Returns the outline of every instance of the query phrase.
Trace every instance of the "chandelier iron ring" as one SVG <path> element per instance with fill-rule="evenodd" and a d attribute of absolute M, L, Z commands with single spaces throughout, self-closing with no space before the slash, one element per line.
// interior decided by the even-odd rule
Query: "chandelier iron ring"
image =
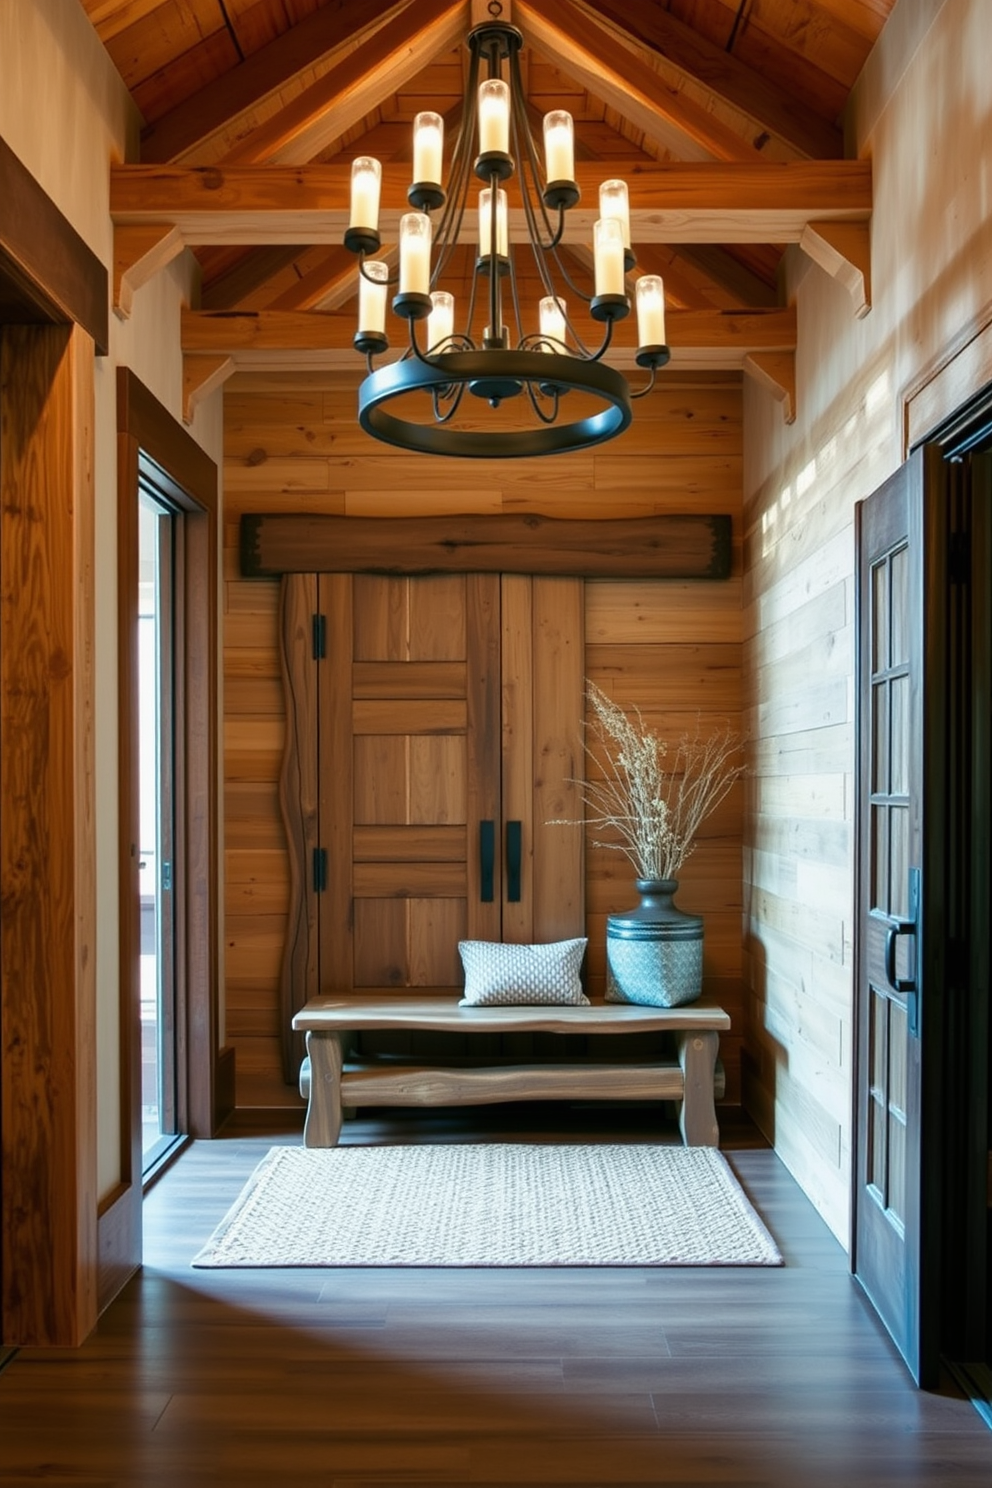
<path fill-rule="evenodd" d="M 572 390 L 594 395 L 602 405 L 598 410 L 568 423 L 499 432 L 500 455 L 522 457 L 578 451 L 613 438 L 628 427 L 632 419 L 629 388 L 625 378 L 611 366 L 556 354 L 552 371 L 548 353 L 516 350 L 446 352 L 426 359 L 411 358 L 389 364 L 368 375 L 359 388 L 358 418 L 361 428 L 381 441 L 424 453 L 489 458 L 493 451 L 481 446 L 473 431 L 408 420 L 390 411 L 388 404 L 409 393 L 424 392 L 441 395 L 457 385 L 490 402 L 515 395 L 529 385 L 561 394 Z"/>

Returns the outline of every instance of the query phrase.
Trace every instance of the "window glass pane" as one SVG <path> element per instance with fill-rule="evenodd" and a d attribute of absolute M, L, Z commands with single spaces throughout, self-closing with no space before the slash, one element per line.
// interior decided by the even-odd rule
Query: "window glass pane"
<path fill-rule="evenodd" d="M 889 790 L 894 794 L 907 794 L 909 789 L 909 748 L 910 732 L 909 725 L 910 681 L 908 676 L 901 676 L 892 679 L 889 685 L 889 718 L 891 734 L 890 764 L 891 770 Z"/>
<path fill-rule="evenodd" d="M 888 1184 L 886 1195 L 886 1204 L 892 1216 L 901 1223 L 905 1221 L 906 1199 L 906 1162 L 907 1156 L 906 1127 L 902 1118 L 890 1113 L 888 1121 Z"/>
<path fill-rule="evenodd" d="M 873 1099 L 870 1099 L 868 1109 L 869 1130 L 868 1135 L 868 1182 L 878 1189 L 884 1203 L 886 1199 L 886 1107 Z"/>
<path fill-rule="evenodd" d="M 871 908 L 880 910 L 884 913 L 889 913 L 889 828 L 888 821 L 889 811 L 887 807 L 873 804 L 870 809 L 871 821 Z"/>
<path fill-rule="evenodd" d="M 908 661 L 909 657 L 909 564 L 908 549 L 904 547 L 892 554 L 890 566 L 891 640 L 890 666 L 898 666 Z"/>
<path fill-rule="evenodd" d="M 905 1118 L 906 1110 L 908 1039 L 908 1021 L 905 1008 L 897 1002 L 889 1003 L 888 1104 L 893 1111 Z"/>
<path fill-rule="evenodd" d="M 904 806 L 889 807 L 890 840 L 888 911 L 891 916 L 906 919 L 908 912 L 909 832 L 909 808 Z"/>
<path fill-rule="evenodd" d="M 871 627 L 872 672 L 876 673 L 885 669 L 888 661 L 887 633 L 888 627 L 888 564 L 883 560 L 872 568 Z"/>
<path fill-rule="evenodd" d="M 872 705 L 872 776 L 870 788 L 873 793 L 888 793 L 890 789 L 889 772 L 889 691 L 887 682 L 873 684 L 871 691 Z"/>

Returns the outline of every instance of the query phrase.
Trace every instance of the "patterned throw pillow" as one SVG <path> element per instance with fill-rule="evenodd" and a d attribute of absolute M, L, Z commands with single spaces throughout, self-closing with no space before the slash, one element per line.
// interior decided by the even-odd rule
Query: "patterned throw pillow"
<path fill-rule="evenodd" d="M 459 949 L 465 973 L 465 989 L 461 1005 L 588 1005 L 589 1000 L 583 992 L 579 974 L 587 943 L 586 937 L 582 937 L 549 944 L 510 944 L 479 941 L 460 941 Z"/>

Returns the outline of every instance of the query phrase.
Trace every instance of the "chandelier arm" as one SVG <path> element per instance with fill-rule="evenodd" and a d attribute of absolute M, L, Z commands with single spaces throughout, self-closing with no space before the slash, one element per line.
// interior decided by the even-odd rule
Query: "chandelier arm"
<path fill-rule="evenodd" d="M 646 384 L 637 391 L 631 391 L 629 395 L 631 399 L 638 399 L 645 396 L 651 392 L 655 387 L 657 367 L 654 365 L 649 366 L 649 378 Z"/>
<path fill-rule="evenodd" d="M 564 227 L 564 208 L 560 206 L 557 232 L 552 225 L 544 199 L 541 183 L 541 172 L 535 143 L 527 115 L 518 57 L 515 53 L 510 60 L 511 88 L 511 109 L 515 147 L 520 164 L 521 190 L 533 242 L 544 252 L 549 252 L 560 242 Z M 545 243 L 541 238 L 533 203 L 525 181 L 528 171 L 525 167 L 529 167 L 529 175 L 549 240 Z M 522 153 L 520 149 L 521 137 L 525 148 Z"/>
<path fill-rule="evenodd" d="M 438 250 L 438 258 L 434 278 L 435 283 L 446 269 L 459 238 L 467 202 L 471 165 L 471 149 L 474 130 L 475 116 L 472 108 L 463 108 L 459 129 L 452 156 L 449 188 L 435 239 Z M 479 63 L 478 53 L 473 49 L 470 62 L 466 99 L 474 99 L 477 95 Z"/>
<path fill-rule="evenodd" d="M 465 383 L 456 383 L 441 389 L 432 389 L 432 398 L 435 423 L 441 425 L 448 424 L 457 412 L 464 392 Z M 446 398 L 451 400 L 451 406 L 442 413 L 440 405 Z"/>
<path fill-rule="evenodd" d="M 499 269 L 498 242 L 498 209 L 499 178 L 495 170 L 490 177 L 490 225 L 489 260 L 489 326 L 490 336 L 496 343 L 501 345 L 503 328 L 501 287 Z"/>
<path fill-rule="evenodd" d="M 602 342 L 598 350 L 589 357 L 590 361 L 599 362 L 611 344 L 614 321 L 608 318 L 604 323 L 605 329 Z"/>
<path fill-rule="evenodd" d="M 533 383 L 528 381 L 526 385 L 529 398 L 533 411 L 541 422 L 548 425 L 552 424 L 556 421 L 558 413 L 558 402 L 559 398 L 558 389 L 549 384 L 546 388 L 546 394 L 552 402 L 552 409 L 550 413 L 546 413 L 540 405 L 539 397 L 540 389 L 536 391 Z"/>

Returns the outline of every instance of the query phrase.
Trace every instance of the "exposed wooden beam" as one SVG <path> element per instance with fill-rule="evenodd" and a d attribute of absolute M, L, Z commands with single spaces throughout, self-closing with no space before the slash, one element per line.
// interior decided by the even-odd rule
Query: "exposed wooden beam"
<path fill-rule="evenodd" d="M 843 131 L 779 88 L 771 89 L 767 81 L 722 47 L 716 45 L 660 5 L 631 5 L 628 0 L 596 0 L 596 7 L 629 36 L 647 44 L 687 76 L 734 106 L 752 120 L 757 134 L 764 130 L 793 146 L 797 153 L 812 158 L 841 158 L 843 154 Z"/>
<path fill-rule="evenodd" d="M 755 159 L 755 148 L 704 108 L 669 83 L 655 68 L 620 43 L 610 28 L 604 26 L 588 11 L 562 0 L 541 0 L 539 7 L 528 0 L 517 0 L 517 19 L 528 40 L 546 52 L 596 97 L 611 106 L 659 146 L 683 160 L 696 161 L 710 160 L 741 161 Z"/>
<path fill-rule="evenodd" d="M 728 578 L 730 573 L 732 525 L 729 515 L 666 515 L 620 519 L 573 519 L 514 513 L 382 518 L 327 515 L 246 513 L 241 517 L 241 572 L 248 577 L 306 571 L 377 572 L 416 574 L 449 572 L 532 573 L 609 577 Z"/>
<path fill-rule="evenodd" d="M 871 163 L 866 160 L 771 163 L 642 164 L 627 173 L 634 244 L 641 242 L 800 242 L 809 222 L 865 222 L 872 209 Z M 111 213 L 117 225 L 170 224 L 179 227 L 186 243 L 340 243 L 348 221 L 350 184 L 347 170 L 340 165 L 305 167 L 235 167 L 195 169 L 176 167 L 115 166 L 111 170 Z M 568 240 L 591 242 L 602 163 L 575 164 L 583 201 L 567 215 Z M 409 168 L 401 164 L 384 166 L 381 229 L 384 242 L 396 241 L 399 216 L 405 211 Z M 511 231 L 523 235 L 522 212 L 511 209 Z"/>
<path fill-rule="evenodd" d="M 780 351 L 750 352 L 744 356 L 743 370 L 768 391 L 781 404 L 785 423 L 792 424 L 796 416 L 796 382 L 794 350 Z"/>
<path fill-rule="evenodd" d="M 836 221 L 821 221 L 814 224 L 807 224 L 799 240 L 802 250 L 846 288 L 851 296 L 858 318 L 863 318 L 871 308 L 870 237 L 868 224 L 864 222 Z"/>
<path fill-rule="evenodd" d="M 353 54 L 374 30 L 402 9 L 407 0 L 331 0 L 199 91 L 142 131 L 141 156 L 144 162 L 186 162 L 209 163 L 222 158 L 251 127 L 249 119 L 277 95 L 299 87 L 301 74 L 308 85 L 315 75 Z"/>
<path fill-rule="evenodd" d="M 114 227 L 113 308 L 120 318 L 125 320 L 130 317 L 134 292 L 147 282 L 183 251 L 185 245 L 181 231 L 175 226 L 154 224 Z"/>
<path fill-rule="evenodd" d="M 232 163 L 245 164 L 263 161 L 303 165 L 341 137 L 412 78 L 439 53 L 453 46 L 465 33 L 468 12 L 466 0 L 414 0 L 389 25 L 378 30 L 351 55 L 311 85 L 231 151 L 226 158 Z"/>
<path fill-rule="evenodd" d="M 234 370 L 313 369 L 329 370 L 358 365 L 352 346 L 354 316 L 340 312 L 269 311 L 215 314 L 186 310 L 182 312 L 181 340 L 184 357 L 194 363 L 190 376 L 206 373 L 206 359 L 230 358 Z M 796 311 L 793 307 L 771 311 L 671 311 L 666 320 L 673 365 L 716 369 L 742 367 L 746 356 L 753 353 L 793 351 L 796 344 Z M 614 366 L 633 367 L 635 347 L 613 346 L 607 359 Z"/>
<path fill-rule="evenodd" d="M 266 308 L 274 311 L 337 310 L 356 295 L 358 287 L 358 268 L 353 255 L 343 248 L 330 249 L 322 262 L 301 278 L 295 285 L 270 301 Z M 391 269 L 398 259 L 398 250 L 394 247 L 381 252 L 376 256 Z"/>

